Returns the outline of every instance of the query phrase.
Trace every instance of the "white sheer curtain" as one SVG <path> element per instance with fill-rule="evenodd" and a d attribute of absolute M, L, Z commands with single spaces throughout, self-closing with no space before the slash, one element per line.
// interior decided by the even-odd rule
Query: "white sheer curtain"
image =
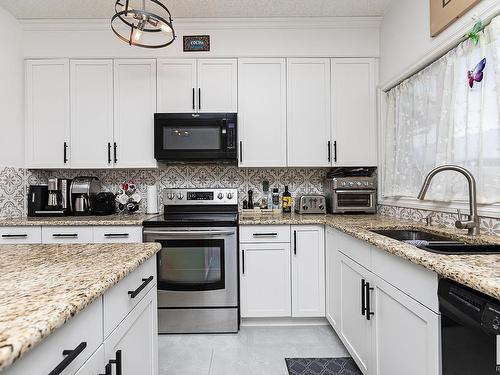
<path fill-rule="evenodd" d="M 482 32 L 479 44 L 475 45 L 472 41 L 466 41 L 431 65 L 402 83 L 387 93 L 388 106 L 385 133 L 385 154 L 383 162 L 382 191 L 384 197 L 416 197 L 426 174 L 436 166 L 444 164 L 458 164 L 468 169 L 475 175 L 478 185 L 478 202 L 485 204 L 500 203 L 500 17 L 498 17 Z M 439 201 L 466 200 L 467 196 L 466 181 L 461 175 L 453 172 L 446 172 L 435 178 L 429 191 L 428 199 Z M 484 56 L 487 60 L 483 82 L 475 84 L 473 90 L 468 87 L 467 71 L 472 70 Z"/>

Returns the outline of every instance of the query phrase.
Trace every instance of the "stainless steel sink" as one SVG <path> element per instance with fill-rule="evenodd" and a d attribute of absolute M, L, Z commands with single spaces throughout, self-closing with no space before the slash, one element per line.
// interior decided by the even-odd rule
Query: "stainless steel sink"
<path fill-rule="evenodd" d="M 441 254 L 454 255 L 475 255 L 480 254 L 484 255 L 495 254 L 500 254 L 500 245 L 483 245 L 461 244 L 440 244 L 434 243 L 429 245 L 421 246 L 417 246 L 420 248 L 432 252 Z"/>
<path fill-rule="evenodd" d="M 457 243 L 461 243 L 450 238 L 421 231 L 415 230 L 372 230 L 372 232 L 394 239 L 401 241 L 421 241 L 447 243 L 451 243 L 455 244 Z"/>

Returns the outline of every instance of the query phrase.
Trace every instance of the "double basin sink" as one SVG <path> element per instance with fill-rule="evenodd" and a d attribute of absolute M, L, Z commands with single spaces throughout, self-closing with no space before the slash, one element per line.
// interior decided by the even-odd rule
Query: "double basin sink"
<path fill-rule="evenodd" d="M 500 245 L 481 245 L 469 244 L 455 240 L 451 238 L 426 232 L 415 230 L 372 230 L 371 232 L 414 245 L 420 248 L 434 253 L 454 255 L 467 254 L 500 254 Z"/>

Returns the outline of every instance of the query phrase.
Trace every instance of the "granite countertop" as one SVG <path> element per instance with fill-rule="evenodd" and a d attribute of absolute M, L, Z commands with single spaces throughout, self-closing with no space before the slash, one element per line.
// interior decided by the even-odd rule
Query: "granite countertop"
<path fill-rule="evenodd" d="M 0 371 L 14 362 L 71 318 L 90 304 L 140 265 L 157 253 L 162 247 L 158 244 L 142 244 L 37 245 L 0 245 Z"/>
<path fill-rule="evenodd" d="M 118 214 L 103 216 L 76 216 L 54 217 L 29 217 L 0 220 L 0 227 L 11 226 L 142 226 L 143 221 L 156 215 L 149 215 L 138 213 L 134 213 L 132 214 Z"/>
<path fill-rule="evenodd" d="M 436 226 L 428 226 L 415 222 L 376 215 L 306 215 L 286 214 L 270 215 L 240 214 L 239 225 L 276 224 L 304 225 L 309 224 L 323 224 L 362 240 L 390 253 L 432 270 L 440 275 L 472 288 L 500 300 L 500 254 L 494 255 L 446 255 L 433 253 L 420 249 L 415 246 L 374 233 L 369 230 L 384 229 L 413 229 L 447 236 L 466 243 L 483 244 L 500 244 L 500 237 L 481 235 L 472 238 L 464 231 L 452 228 L 444 228 Z"/>

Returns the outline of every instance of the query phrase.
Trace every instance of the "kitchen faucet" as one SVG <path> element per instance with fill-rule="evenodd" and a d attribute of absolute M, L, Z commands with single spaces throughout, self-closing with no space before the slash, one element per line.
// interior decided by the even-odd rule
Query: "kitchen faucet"
<path fill-rule="evenodd" d="M 477 213 L 477 201 L 476 182 L 472 174 L 466 169 L 462 167 L 454 165 L 444 165 L 435 168 L 429 172 L 418 195 L 419 201 L 424 199 L 433 177 L 437 174 L 444 171 L 454 171 L 460 173 L 465 176 L 468 182 L 469 202 L 469 207 L 470 211 L 469 220 L 465 221 L 462 221 L 462 215 L 460 210 L 458 210 L 458 219 L 455 223 L 456 228 L 461 229 L 468 229 L 468 234 L 474 236 L 480 234 L 480 226 L 479 217 Z"/>

